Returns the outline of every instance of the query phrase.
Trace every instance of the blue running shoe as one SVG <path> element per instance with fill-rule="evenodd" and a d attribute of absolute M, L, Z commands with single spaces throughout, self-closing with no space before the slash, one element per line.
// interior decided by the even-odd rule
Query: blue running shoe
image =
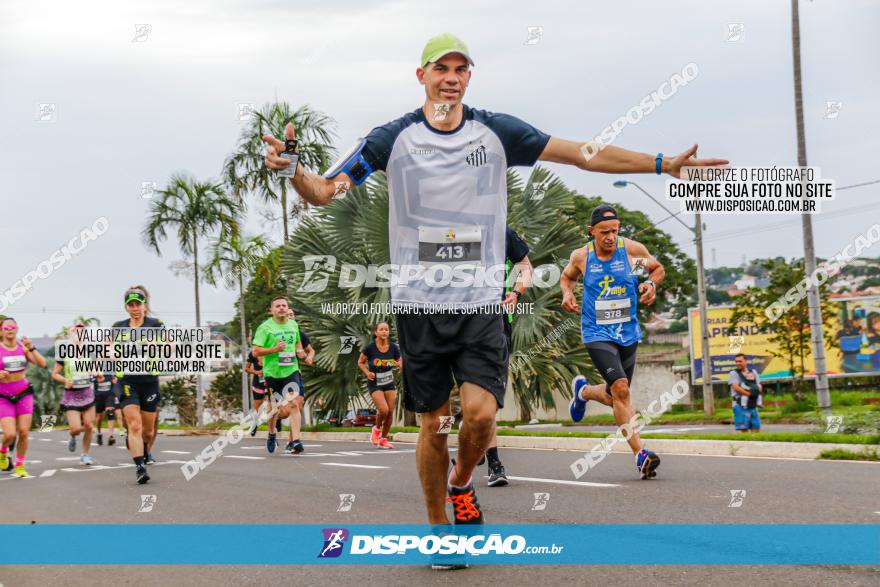
<path fill-rule="evenodd" d="M 643 449 L 636 455 L 636 461 L 637 467 L 641 475 L 641 479 L 650 479 L 656 477 L 656 470 L 660 464 L 660 458 L 654 452 Z"/>
<path fill-rule="evenodd" d="M 581 421 L 585 415 L 587 400 L 581 399 L 580 394 L 581 389 L 588 384 L 585 377 L 581 375 L 578 375 L 573 379 L 571 384 L 573 396 L 569 408 L 572 421 L 577 422 Z"/>
<path fill-rule="evenodd" d="M 76 437 L 70 434 L 67 446 L 70 453 L 71 452 L 75 452 L 77 443 Z"/>
<path fill-rule="evenodd" d="M 277 444 L 276 439 L 276 434 L 269 434 L 267 441 L 267 449 L 270 454 L 274 452 Z"/>

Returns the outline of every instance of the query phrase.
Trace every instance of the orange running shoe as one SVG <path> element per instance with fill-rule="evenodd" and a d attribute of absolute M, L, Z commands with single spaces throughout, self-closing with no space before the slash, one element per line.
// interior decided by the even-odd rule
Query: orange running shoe
<path fill-rule="evenodd" d="M 378 445 L 381 437 L 381 430 L 373 425 L 371 432 L 371 443 L 374 445 Z"/>
<path fill-rule="evenodd" d="M 388 439 L 383 437 L 379 440 L 378 447 L 382 449 L 392 449 L 394 448 L 392 444 L 388 441 Z"/>
<path fill-rule="evenodd" d="M 454 524 L 484 524 L 483 515 L 475 493 L 473 482 L 465 488 L 448 487 L 449 497 L 446 499 L 453 504 L 454 510 Z"/>

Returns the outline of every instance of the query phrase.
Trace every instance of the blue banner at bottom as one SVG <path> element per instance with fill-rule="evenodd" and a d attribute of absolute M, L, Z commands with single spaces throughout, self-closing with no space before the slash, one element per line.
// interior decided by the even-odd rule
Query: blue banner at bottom
<path fill-rule="evenodd" d="M 783 525 L 684 525 L 661 524 L 643 525 L 529 525 L 439 526 L 415 525 L 252 525 L 211 524 L 51 525 L 2 525 L 4 540 L 3 564 L 87 564 L 96 565 L 134 564 L 277 565 L 300 564 L 427 564 L 435 562 L 478 564 L 655 565 L 760 565 L 793 564 L 880 565 L 880 525 L 787 524 Z M 287 548 L 273 549 L 268 557 L 265 544 L 286 544 Z M 108 536 L 124 548 L 104 548 Z"/>

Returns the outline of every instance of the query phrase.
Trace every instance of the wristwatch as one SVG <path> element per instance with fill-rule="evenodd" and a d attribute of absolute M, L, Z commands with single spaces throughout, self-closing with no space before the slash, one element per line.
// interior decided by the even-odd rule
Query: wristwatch
<path fill-rule="evenodd" d="M 523 295 L 522 292 L 519 291 L 514 289 L 513 292 L 517 297 L 517 300 L 521 299 L 522 295 Z"/>

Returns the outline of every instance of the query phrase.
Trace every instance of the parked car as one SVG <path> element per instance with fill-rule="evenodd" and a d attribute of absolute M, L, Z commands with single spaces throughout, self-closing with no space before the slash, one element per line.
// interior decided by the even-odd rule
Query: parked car
<path fill-rule="evenodd" d="M 377 413 L 375 409 L 359 409 L 355 411 L 350 411 L 342 421 L 342 426 L 347 427 L 371 427 L 375 425 Z"/>
<path fill-rule="evenodd" d="M 342 425 L 339 417 L 335 415 L 332 410 L 325 412 L 316 412 L 316 419 L 317 423 L 321 424 L 325 424 L 338 427 Z"/>

